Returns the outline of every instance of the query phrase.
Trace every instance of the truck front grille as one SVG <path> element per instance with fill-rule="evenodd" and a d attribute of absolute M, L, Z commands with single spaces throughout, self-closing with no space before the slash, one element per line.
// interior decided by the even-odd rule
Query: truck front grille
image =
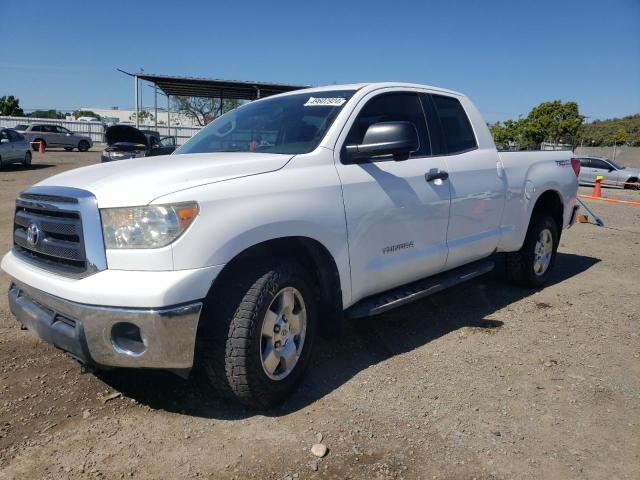
<path fill-rule="evenodd" d="M 78 275 L 86 272 L 88 267 L 83 236 L 82 219 L 79 211 L 62 209 L 47 202 L 55 199 L 55 202 L 66 205 L 72 205 L 78 201 L 74 198 L 45 196 L 36 199 L 34 195 L 24 194 L 17 200 L 14 221 L 14 248 L 20 255 L 45 269 L 57 271 L 64 274 Z"/>

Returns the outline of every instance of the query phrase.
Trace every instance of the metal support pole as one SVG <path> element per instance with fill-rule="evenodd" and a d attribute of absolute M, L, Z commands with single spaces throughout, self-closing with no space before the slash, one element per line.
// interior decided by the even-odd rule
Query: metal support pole
<path fill-rule="evenodd" d="M 135 111 L 136 123 L 136 127 L 139 127 L 139 83 L 137 75 L 134 75 L 135 89 Z"/>
<path fill-rule="evenodd" d="M 158 113 L 157 96 L 157 84 L 154 84 L 154 127 L 157 132 Z"/>
<path fill-rule="evenodd" d="M 167 125 L 168 131 L 167 135 L 169 136 L 171 135 L 170 128 L 170 95 L 167 94 Z"/>

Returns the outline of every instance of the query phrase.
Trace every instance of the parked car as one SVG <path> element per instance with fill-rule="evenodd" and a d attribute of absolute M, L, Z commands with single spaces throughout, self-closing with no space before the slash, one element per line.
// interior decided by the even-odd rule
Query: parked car
<path fill-rule="evenodd" d="M 282 401 L 295 388 L 308 364 L 317 331 L 336 336 L 344 319 L 377 315 L 493 270 L 503 257 L 507 280 L 530 288 L 544 285 L 553 270 L 562 229 L 571 226 L 576 219 L 579 164 L 568 151 L 498 153 L 485 120 L 467 97 L 457 92 L 415 84 L 376 83 L 312 88 L 264 98 L 242 106 L 214 120 L 170 156 L 95 165 L 54 175 L 21 193 L 16 201 L 14 246 L 1 262 L 10 279 L 9 304 L 19 322 L 81 361 L 99 367 L 163 368 L 186 377 L 192 368 L 224 396 L 253 406 L 267 407 Z"/>
<path fill-rule="evenodd" d="M 21 163 L 26 166 L 31 165 L 32 155 L 29 147 L 29 143 L 15 129 L 5 128 L 0 128 L 0 168 L 5 165 L 15 163 Z"/>
<path fill-rule="evenodd" d="M 92 147 L 93 143 L 89 136 L 81 135 L 71 131 L 64 127 L 52 124 L 32 124 L 28 125 L 18 125 L 20 133 L 30 142 L 33 150 L 37 151 L 40 145 L 34 142 L 44 142 L 44 148 L 61 147 L 70 152 L 75 148 L 82 152 L 88 151 Z"/>
<path fill-rule="evenodd" d="M 170 155 L 176 148 L 176 139 L 172 136 L 161 137 L 158 132 L 150 130 L 140 130 L 132 126 L 119 124 L 107 128 L 105 132 L 105 138 L 107 145 L 101 156 L 101 162 L 107 162 L 149 156 Z"/>
<path fill-rule="evenodd" d="M 603 186 L 614 188 L 620 188 L 640 190 L 640 168 L 631 168 L 620 165 L 614 161 L 605 157 L 589 156 L 580 156 L 579 159 L 581 166 L 579 181 L 580 185 L 594 185 L 596 176 L 604 176 Z"/>

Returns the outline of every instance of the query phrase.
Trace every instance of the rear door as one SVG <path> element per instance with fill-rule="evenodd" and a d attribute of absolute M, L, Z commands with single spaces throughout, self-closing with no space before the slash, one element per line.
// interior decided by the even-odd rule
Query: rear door
<path fill-rule="evenodd" d="M 42 132 L 42 136 L 46 143 L 47 147 L 56 147 L 63 146 L 60 136 L 55 125 L 41 125 Z"/>
<path fill-rule="evenodd" d="M 607 162 L 601 159 L 591 158 L 590 161 L 590 167 L 589 169 L 591 182 L 595 182 L 597 176 L 602 176 L 605 181 L 611 182 L 615 182 L 617 178 L 615 171 L 611 165 Z"/>
<path fill-rule="evenodd" d="M 434 143 L 434 151 L 446 160 L 451 191 L 451 210 L 447 233 L 447 244 L 449 251 L 445 269 L 450 269 L 488 256 L 496 249 L 501 233 L 501 220 L 506 198 L 507 186 L 503 169 L 495 148 L 479 148 L 473 128 L 462 101 L 467 101 L 460 97 L 437 94 L 426 94 L 422 97 L 433 139 L 438 138 Z"/>
<path fill-rule="evenodd" d="M 346 220 L 354 302 L 364 297 L 437 273 L 443 269 L 447 256 L 446 233 L 449 214 L 450 194 L 448 180 L 427 182 L 425 176 L 430 170 L 446 170 L 445 158 L 432 156 L 429 135 L 418 91 L 390 89 L 371 93 L 362 99 L 353 112 L 338 140 L 334 153 L 336 165 L 342 184 Z M 344 146 L 360 144 L 369 125 L 385 121 L 407 121 L 413 124 L 419 134 L 420 146 L 407 160 L 397 161 L 390 157 L 375 157 L 363 163 L 352 163 L 344 156 Z"/>

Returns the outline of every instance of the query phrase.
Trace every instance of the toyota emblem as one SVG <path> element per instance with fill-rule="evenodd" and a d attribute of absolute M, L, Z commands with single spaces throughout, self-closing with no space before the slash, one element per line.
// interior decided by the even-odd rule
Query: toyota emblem
<path fill-rule="evenodd" d="M 27 231 L 27 241 L 30 245 L 34 246 L 38 243 L 40 231 L 37 225 L 33 223 L 32 223 L 28 226 Z"/>

